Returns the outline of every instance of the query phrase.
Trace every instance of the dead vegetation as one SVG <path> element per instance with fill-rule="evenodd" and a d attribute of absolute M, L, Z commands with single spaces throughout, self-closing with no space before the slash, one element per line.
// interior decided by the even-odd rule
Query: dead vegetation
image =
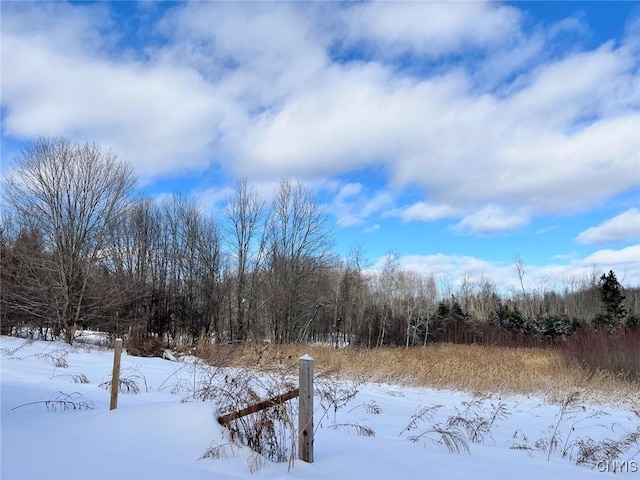
<path fill-rule="evenodd" d="M 11 408 L 14 410 L 35 405 L 43 405 L 49 412 L 68 411 L 91 410 L 95 408 L 93 402 L 82 399 L 82 395 L 78 392 L 74 392 L 70 394 L 59 391 L 46 400 L 40 400 L 27 403 Z"/>
<path fill-rule="evenodd" d="M 577 465 L 585 465 L 594 468 L 604 465 L 611 466 L 622 465 L 635 459 L 640 453 L 640 424 L 630 425 L 626 427 L 615 423 L 608 427 L 611 436 L 596 440 L 590 437 L 584 437 L 578 436 L 579 426 L 585 422 L 596 422 L 607 414 L 600 411 L 588 412 L 586 407 L 582 404 L 582 395 L 578 392 L 570 392 L 560 403 L 560 409 L 556 415 L 555 422 L 548 427 L 549 435 L 531 441 L 522 431 L 516 431 L 511 448 L 528 451 L 540 450 L 545 453 L 548 461 L 554 453 L 567 458 Z M 636 416 L 640 418 L 636 411 Z"/>
<path fill-rule="evenodd" d="M 162 357 L 164 352 L 163 342 L 160 338 L 153 336 L 147 332 L 145 328 L 139 326 L 132 329 L 125 346 L 126 350 L 129 355 L 145 357 Z"/>
<path fill-rule="evenodd" d="M 624 402 L 635 396 L 640 389 L 640 382 L 604 369 L 586 368 L 581 362 L 567 358 L 560 349 L 532 347 L 503 347 L 484 345 L 431 344 L 425 347 L 400 348 L 358 349 L 353 348 L 337 349 L 320 346 L 298 345 L 233 345 L 208 343 L 199 341 L 194 353 L 213 365 L 251 368 L 261 371 L 269 371 L 275 363 L 289 365 L 290 373 L 294 373 L 300 355 L 310 354 L 325 372 L 339 372 L 340 377 L 357 383 L 364 379 L 370 382 L 391 383 L 408 386 L 455 389 L 472 392 L 489 392 L 545 395 L 553 401 L 561 401 L 568 392 L 578 391 L 592 395 L 594 399 Z"/>

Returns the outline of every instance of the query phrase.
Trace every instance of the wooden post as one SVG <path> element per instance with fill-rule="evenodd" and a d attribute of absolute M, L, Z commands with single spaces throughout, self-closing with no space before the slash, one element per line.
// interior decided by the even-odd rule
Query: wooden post
<path fill-rule="evenodd" d="M 112 378 L 111 393 L 110 410 L 116 409 L 117 405 L 119 386 L 119 381 L 121 358 L 121 354 L 123 342 L 122 338 L 118 338 L 115 342 L 114 358 Z"/>
<path fill-rule="evenodd" d="M 308 355 L 303 355 L 299 361 L 299 459 L 309 463 L 313 463 L 313 433 L 314 429 L 313 420 L 313 398 L 314 394 L 313 381 L 313 369 L 314 361 L 312 357 Z"/>

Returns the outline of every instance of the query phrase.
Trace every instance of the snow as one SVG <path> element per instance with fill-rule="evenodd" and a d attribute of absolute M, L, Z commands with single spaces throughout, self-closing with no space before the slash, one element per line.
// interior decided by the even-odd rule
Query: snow
<path fill-rule="evenodd" d="M 471 393 L 381 384 L 359 384 L 357 395 L 336 412 L 322 410 L 322 399 L 316 396 L 314 464 L 297 461 L 289 471 L 288 464 L 266 461 L 254 474 L 248 469 L 256 455 L 244 445 L 229 450 L 230 454 L 221 459 L 201 458 L 209 447 L 229 442 L 227 431 L 217 423 L 218 409 L 214 402 L 184 402 L 185 390 L 177 387 L 192 380 L 186 366 L 194 358 L 175 358 L 180 362 L 122 355 L 121 378 L 135 379 L 140 393 L 119 394 L 117 410 L 109 411 L 110 392 L 101 385 L 110 379 L 114 351 L 102 348 L 0 337 L 1 429 L 1 479 L 232 479 L 249 478 L 272 479 L 483 479 L 564 479 L 614 478 L 614 473 L 599 471 L 618 468 L 615 478 L 639 478 L 640 445 L 636 444 L 614 464 L 576 465 L 557 450 L 548 457 L 547 452 L 533 447 L 536 440 L 549 437 L 557 424 L 561 447 L 581 438 L 618 438 L 640 427 L 640 419 L 628 404 L 615 405 L 583 403 L 560 419 L 561 406 L 541 397 L 497 396 L 474 397 Z M 497 420 L 481 443 L 468 443 L 469 452 L 451 453 L 433 438 L 411 443 L 409 439 L 458 414 L 471 405 L 488 416 L 501 405 L 510 415 Z M 415 429 L 403 431 L 419 408 L 439 405 L 430 421 L 416 422 Z M 41 401 L 67 399 L 77 406 L 86 405 L 93 409 L 52 408 Z M 376 436 L 359 436 L 350 428 L 332 428 L 336 423 L 371 427 Z M 511 448 L 526 443 L 532 450 Z M 89 383 L 74 383 L 82 377 Z"/>

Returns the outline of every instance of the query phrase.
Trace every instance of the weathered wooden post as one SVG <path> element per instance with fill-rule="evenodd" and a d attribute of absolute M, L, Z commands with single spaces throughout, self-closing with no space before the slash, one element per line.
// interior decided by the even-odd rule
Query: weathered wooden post
<path fill-rule="evenodd" d="M 314 361 L 312 357 L 306 354 L 299 359 L 299 450 L 299 459 L 309 463 L 313 463 L 313 433 L 314 429 L 313 420 L 313 398 L 314 394 L 313 379 L 313 369 Z"/>
<path fill-rule="evenodd" d="M 119 386 L 119 381 L 121 358 L 121 354 L 123 342 L 122 338 L 118 338 L 115 342 L 114 359 L 112 376 L 111 393 L 110 410 L 116 409 L 117 405 Z"/>

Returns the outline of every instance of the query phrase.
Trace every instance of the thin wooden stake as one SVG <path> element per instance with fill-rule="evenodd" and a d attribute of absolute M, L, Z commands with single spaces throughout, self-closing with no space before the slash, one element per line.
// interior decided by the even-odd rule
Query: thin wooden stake
<path fill-rule="evenodd" d="M 314 361 L 312 357 L 308 355 L 303 355 L 299 361 L 299 459 L 309 463 L 313 463 L 313 433 L 314 429 L 313 420 L 313 397 L 314 393 L 313 382 L 313 369 Z"/>
<path fill-rule="evenodd" d="M 119 338 L 115 342 L 114 359 L 111 388 L 111 392 L 110 411 L 117 408 L 118 395 L 119 387 L 119 382 L 121 359 L 121 355 L 123 340 Z"/>

